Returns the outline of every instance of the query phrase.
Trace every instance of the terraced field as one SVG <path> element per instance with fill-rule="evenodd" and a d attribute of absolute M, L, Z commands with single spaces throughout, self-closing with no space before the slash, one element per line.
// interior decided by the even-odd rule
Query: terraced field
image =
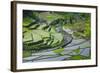
<path fill-rule="evenodd" d="M 91 35 L 90 30 L 91 32 L 90 25 L 90 14 L 82 13 L 75 13 L 65 12 L 67 13 L 60 12 L 36 11 L 31 11 L 25 10 L 23 14 L 24 14 L 23 17 L 23 61 L 24 63 L 29 62 L 37 62 L 52 61 L 56 61 L 73 60 L 77 60 L 90 59 L 91 57 L 91 44 L 90 40 Z"/>

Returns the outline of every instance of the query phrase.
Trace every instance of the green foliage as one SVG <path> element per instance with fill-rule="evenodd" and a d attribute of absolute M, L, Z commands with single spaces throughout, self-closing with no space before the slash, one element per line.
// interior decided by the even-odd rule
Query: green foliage
<path fill-rule="evenodd" d="M 23 57 L 27 57 L 31 55 L 31 50 L 35 50 L 44 49 L 50 47 L 48 48 L 52 48 L 56 47 L 57 49 L 52 52 L 56 53 L 60 55 L 64 55 L 62 53 L 64 50 L 65 49 L 61 47 L 61 48 L 58 48 L 59 44 L 60 45 L 62 45 L 63 41 L 63 39 L 64 39 L 62 34 L 58 32 L 57 31 L 57 27 L 61 26 L 62 30 L 64 26 L 65 29 L 70 29 L 75 32 L 72 34 L 77 38 L 81 38 L 90 39 L 91 35 L 90 22 L 90 14 L 86 13 L 82 13 L 66 12 L 51 12 L 35 11 L 27 11 L 25 12 L 24 10 L 23 21 L 23 39 L 24 49 L 25 49 L 23 53 Z M 72 51 L 76 53 L 79 54 L 78 55 L 72 56 L 71 59 L 85 59 L 86 57 L 79 55 L 80 54 L 80 48 L 79 48 L 75 50 Z M 25 50 L 27 49 L 28 51 Z"/>
<path fill-rule="evenodd" d="M 81 25 L 76 28 L 73 29 L 77 30 L 73 33 L 77 38 L 81 38 L 90 39 L 91 35 L 91 28 L 89 23 L 85 23 L 85 26 L 83 28 Z"/>
<path fill-rule="evenodd" d="M 25 50 L 23 50 L 23 58 L 31 56 L 31 51 Z"/>
<path fill-rule="evenodd" d="M 87 40 L 88 39 L 91 37 L 91 30 L 90 25 L 91 24 L 87 23 L 86 24 L 84 32 L 84 34 Z"/>
<path fill-rule="evenodd" d="M 86 13 L 70 13 L 64 14 L 66 13 L 62 13 L 60 14 L 64 15 L 65 19 L 66 17 L 67 22 L 64 26 L 65 29 L 70 29 L 75 32 L 72 34 L 77 38 L 81 38 L 90 39 L 91 34 L 91 30 L 89 29 L 91 29 L 90 24 L 90 16 L 91 18 L 90 14 Z"/>
<path fill-rule="evenodd" d="M 69 58 L 72 60 L 79 60 L 86 59 L 90 59 L 91 57 L 91 53 L 89 51 L 89 56 L 85 56 L 81 55 L 81 48 L 79 48 L 72 51 L 73 52 L 77 53 L 75 54 L 77 55 L 73 55 Z M 84 47 L 84 49 L 85 49 L 85 48 Z"/>
<path fill-rule="evenodd" d="M 80 55 L 75 55 L 69 58 L 72 60 L 76 60 L 87 59 L 87 57 Z"/>
<path fill-rule="evenodd" d="M 53 51 L 53 52 L 60 55 L 64 55 L 62 54 L 61 54 L 64 50 L 64 48 L 59 48 Z"/>
<path fill-rule="evenodd" d="M 31 49 L 29 50 L 34 49 L 35 50 L 36 49 L 40 49 L 48 47 L 55 47 L 61 44 L 63 39 L 63 37 L 61 33 L 58 33 L 56 32 L 54 27 L 50 29 L 52 30 L 48 31 L 45 29 L 51 28 L 47 26 L 49 25 L 43 24 L 38 26 L 40 27 L 34 28 L 36 27 L 34 23 L 33 25 L 32 25 L 28 27 L 24 27 L 23 30 L 24 31 L 23 36 L 24 49 Z M 36 25 L 38 25 L 37 23 Z M 31 26 L 31 30 L 30 28 Z"/>
<path fill-rule="evenodd" d="M 23 18 L 23 26 L 28 26 L 31 22 L 32 24 L 32 19 L 28 17 L 24 17 L 26 18 Z"/>
<path fill-rule="evenodd" d="M 29 29 L 24 27 L 23 29 L 23 33 L 27 32 L 28 30 L 29 32 Z"/>
<path fill-rule="evenodd" d="M 72 51 L 78 54 L 80 54 L 80 48 L 76 49 Z"/>
<path fill-rule="evenodd" d="M 75 32 L 73 33 L 76 38 L 85 38 L 85 34 L 80 32 Z"/>

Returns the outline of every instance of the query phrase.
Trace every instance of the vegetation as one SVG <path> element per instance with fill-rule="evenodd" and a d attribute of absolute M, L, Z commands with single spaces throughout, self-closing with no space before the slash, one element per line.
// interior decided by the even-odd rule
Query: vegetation
<path fill-rule="evenodd" d="M 23 50 L 23 58 L 30 57 L 31 55 L 31 51 Z"/>
<path fill-rule="evenodd" d="M 63 56 L 62 52 L 64 51 L 64 48 L 59 48 L 53 51 L 53 52 L 59 55 Z"/>
<path fill-rule="evenodd" d="M 66 31 L 63 31 L 68 29 L 72 31 L 73 33 L 66 32 L 74 36 L 75 39 L 83 39 L 90 40 L 91 38 L 91 28 L 90 28 L 91 26 L 90 21 L 91 15 L 88 13 L 66 12 L 55 12 L 37 11 L 23 10 L 23 48 L 24 52 L 23 53 L 23 57 L 27 57 L 31 56 L 32 52 L 36 52 L 35 53 L 42 50 L 51 48 L 55 48 L 57 49 L 53 51 L 53 52 L 59 55 L 63 56 L 62 51 L 63 53 L 64 49 L 63 45 L 65 45 L 67 39 L 65 39 L 65 32 Z M 78 55 L 71 56 L 70 59 L 74 59 L 76 60 L 83 59 L 87 59 L 87 57 L 85 57 L 79 54 L 78 53 L 80 53 L 80 48 L 76 49 L 78 50 L 74 50 L 72 51 L 77 53 L 77 54 Z"/>

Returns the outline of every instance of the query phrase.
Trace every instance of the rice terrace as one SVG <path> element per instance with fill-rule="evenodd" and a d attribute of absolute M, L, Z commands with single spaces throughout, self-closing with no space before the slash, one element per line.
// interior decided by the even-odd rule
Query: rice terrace
<path fill-rule="evenodd" d="M 65 12 L 47 11 L 41 11 L 27 10 L 23 10 L 23 26 L 22 24 L 23 30 L 23 43 L 23 61 L 24 63 L 29 62 L 38 62 L 53 61 L 78 60 L 82 60 L 91 59 L 91 14 L 89 13 L 71 12 Z"/>

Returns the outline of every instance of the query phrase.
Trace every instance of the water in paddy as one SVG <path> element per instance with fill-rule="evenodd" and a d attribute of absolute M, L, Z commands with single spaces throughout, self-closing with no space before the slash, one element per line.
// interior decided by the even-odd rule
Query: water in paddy
<path fill-rule="evenodd" d="M 59 53 L 54 52 L 55 49 L 53 48 L 41 51 L 37 53 L 32 53 L 30 57 L 27 57 L 23 58 L 23 61 L 24 63 L 29 62 L 38 62 L 53 61 L 57 61 L 72 60 L 79 60 L 86 59 L 90 59 L 90 50 L 91 52 L 90 43 L 91 43 L 90 40 L 82 39 L 78 39 L 74 38 L 74 35 L 73 38 L 71 42 L 67 45 L 65 46 L 63 51 Z M 68 31 L 67 29 L 66 31 Z"/>
<path fill-rule="evenodd" d="M 35 11 L 24 10 L 23 13 L 23 35 L 25 31 L 26 32 L 27 32 L 25 37 L 27 38 L 26 39 L 22 41 L 28 41 L 28 43 L 32 43 L 31 42 L 30 40 L 34 38 L 30 38 L 30 36 L 27 36 L 30 32 L 28 29 L 32 30 L 33 31 L 32 29 L 36 29 L 35 30 L 33 34 L 35 34 L 34 36 L 36 39 L 36 40 L 33 41 L 37 41 L 38 38 L 40 41 L 41 39 L 41 37 L 37 36 L 38 34 L 37 35 L 35 33 L 41 32 L 40 35 L 43 36 L 45 36 L 42 38 L 46 38 L 44 37 L 47 36 L 48 38 L 48 34 L 49 33 L 47 33 L 43 31 L 37 30 L 37 28 L 40 29 L 42 29 L 41 27 L 39 28 L 40 24 L 41 24 L 45 22 L 45 24 L 57 27 L 56 31 L 60 32 L 62 31 L 61 24 L 65 24 L 63 25 L 66 29 L 66 25 L 67 25 L 67 29 L 64 30 L 65 35 L 64 36 L 64 42 L 63 46 L 65 47 L 61 48 L 63 47 L 59 48 L 53 48 L 47 49 L 40 51 L 37 52 L 31 51 L 30 52 L 24 51 L 24 55 L 23 60 L 24 63 L 31 62 L 41 62 L 54 61 L 77 60 L 83 60 L 90 59 L 91 57 L 91 47 L 90 34 L 91 36 L 90 29 L 90 17 L 91 17 L 89 13 L 83 13 L 67 12 L 57 12 Z M 76 31 L 77 32 L 76 35 L 80 35 L 86 38 L 76 38 L 73 33 L 74 32 Z M 57 36 L 58 34 L 61 39 L 62 39 L 61 34 L 56 33 L 53 35 L 53 34 L 51 35 L 55 38 L 58 38 L 58 36 Z M 32 26 L 33 24 L 37 26 Z M 47 27 L 45 27 L 49 29 L 46 30 L 48 30 L 50 29 Z M 61 40 L 57 39 L 58 40 L 61 42 Z M 26 48 L 28 47 L 25 48 L 27 49 L 30 47 Z M 53 32 L 53 31 L 54 30 L 50 31 Z M 66 33 L 67 31 L 68 33 L 68 34 Z M 46 33 L 44 34 L 43 34 L 41 33 Z M 89 39 L 87 38 L 88 36 L 89 38 Z M 60 25 L 57 24 L 59 23 Z M 46 34 L 47 34 L 46 36 L 45 34 Z M 71 37 L 70 35 L 71 33 Z M 53 46 L 52 44 L 51 46 Z M 23 49 L 25 49 L 24 47 Z M 43 19 L 45 20 L 42 20 Z M 55 26 L 56 25 L 58 26 Z M 56 34 L 57 34 L 57 35 L 55 35 Z"/>

